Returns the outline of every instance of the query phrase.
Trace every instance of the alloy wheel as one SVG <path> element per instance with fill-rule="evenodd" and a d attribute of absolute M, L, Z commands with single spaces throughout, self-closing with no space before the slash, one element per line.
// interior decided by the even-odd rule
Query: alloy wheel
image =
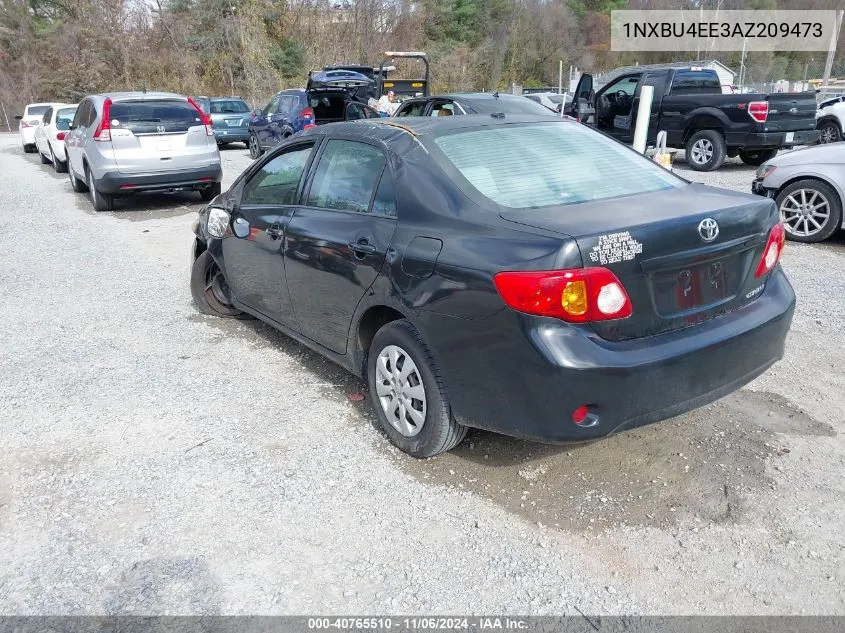
<path fill-rule="evenodd" d="M 821 192 L 811 189 L 800 189 L 793 192 L 784 199 L 780 208 L 780 215 L 787 231 L 793 235 L 803 237 L 810 237 L 820 232 L 830 219 L 831 211 L 829 201 Z"/>
<path fill-rule="evenodd" d="M 397 345 L 388 345 L 379 352 L 376 364 L 376 394 L 388 421 L 394 429 L 406 437 L 413 437 L 421 431 L 426 418 L 427 400 L 424 385 L 418 368 L 408 353 Z"/>
<path fill-rule="evenodd" d="M 831 125 L 826 125 L 821 128 L 820 132 L 819 143 L 824 144 L 831 143 L 836 141 L 836 132 L 835 128 Z"/>
<path fill-rule="evenodd" d="M 714 151 L 713 145 L 709 140 L 702 138 L 694 143 L 691 149 L 691 159 L 697 164 L 702 165 L 708 162 L 712 158 Z"/>

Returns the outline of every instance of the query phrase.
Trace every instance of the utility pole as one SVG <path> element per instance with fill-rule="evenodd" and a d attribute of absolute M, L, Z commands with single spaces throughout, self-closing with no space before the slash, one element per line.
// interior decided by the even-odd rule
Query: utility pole
<path fill-rule="evenodd" d="M 828 85 L 834 57 L 835 55 L 838 39 L 839 32 L 845 15 L 845 11 L 839 10 L 837 13 L 837 17 L 831 38 L 822 83 L 822 92 L 826 89 Z"/>

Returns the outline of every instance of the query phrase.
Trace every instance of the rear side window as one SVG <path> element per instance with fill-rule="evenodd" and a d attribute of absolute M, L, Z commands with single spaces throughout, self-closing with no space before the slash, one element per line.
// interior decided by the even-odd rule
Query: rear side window
<path fill-rule="evenodd" d="M 74 117 L 76 110 L 75 106 L 71 108 L 63 108 L 58 110 L 56 114 L 56 128 L 60 131 L 66 131 L 70 129 L 70 125 Z"/>
<path fill-rule="evenodd" d="M 121 101 L 112 103 L 110 111 L 111 127 L 115 129 L 127 129 L 136 134 L 155 134 L 181 132 L 185 132 L 190 128 L 202 124 L 201 116 L 197 109 L 187 101 L 165 100 L 146 100 L 144 101 Z"/>
<path fill-rule="evenodd" d="M 373 203 L 372 213 L 376 215 L 380 215 L 388 217 L 396 217 L 397 213 L 393 180 L 389 170 L 386 166 L 383 171 Z"/>
<path fill-rule="evenodd" d="M 599 133 L 579 124 L 562 122 L 505 125 L 471 130 L 438 137 L 434 143 L 469 184 L 484 197 L 502 206 L 521 209 L 569 204 L 648 192 L 682 186 L 684 182 L 647 159 Z"/>
<path fill-rule="evenodd" d="M 721 86 L 719 78 L 715 71 L 701 70 L 682 70 L 676 72 L 671 88 L 670 93 L 675 95 L 684 94 L 704 94 L 721 93 Z"/>
<path fill-rule="evenodd" d="M 298 185 L 313 148 L 313 143 L 288 150 L 269 161 L 245 183 L 241 204 L 247 204 L 291 205 L 297 203 L 297 195 Z"/>
<path fill-rule="evenodd" d="M 210 113 L 215 114 L 238 113 L 245 113 L 250 112 L 249 106 L 243 100 L 217 100 L 210 103 Z"/>
<path fill-rule="evenodd" d="M 42 123 L 47 124 L 49 124 L 53 112 L 52 108 L 48 108 L 44 114 L 42 118 Z"/>
<path fill-rule="evenodd" d="M 386 163 L 384 153 L 378 148 L 362 143 L 343 140 L 329 140 L 318 164 L 308 196 L 307 205 L 322 208 L 363 212 L 368 212 L 381 173 Z"/>

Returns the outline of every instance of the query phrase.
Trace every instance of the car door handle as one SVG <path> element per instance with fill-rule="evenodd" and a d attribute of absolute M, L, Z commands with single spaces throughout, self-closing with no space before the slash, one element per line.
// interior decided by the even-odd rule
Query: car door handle
<path fill-rule="evenodd" d="M 374 254 L 376 251 L 376 247 L 373 245 L 365 241 L 361 241 L 363 242 L 351 243 L 348 244 L 349 249 L 358 255 L 363 256 Z"/>

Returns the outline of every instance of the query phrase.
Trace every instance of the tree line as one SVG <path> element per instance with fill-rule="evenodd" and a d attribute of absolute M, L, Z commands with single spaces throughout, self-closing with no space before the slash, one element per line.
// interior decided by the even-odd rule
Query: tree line
<path fill-rule="evenodd" d="M 385 50 L 424 50 L 431 58 L 432 90 L 507 90 L 513 81 L 524 86 L 557 85 L 559 62 L 564 63 L 564 82 L 568 82 L 569 66 L 603 71 L 620 65 L 690 59 L 695 55 L 676 53 L 613 53 L 609 43 L 610 12 L 614 9 L 675 8 L 838 8 L 842 0 L 0 0 L 0 99 L 10 116 L 28 102 L 44 100 L 76 101 L 87 94 L 116 89 L 166 90 L 195 95 L 242 95 L 255 105 L 282 88 L 304 86 L 308 71 L 333 63 L 378 64 Z M 786 79 L 801 79 L 811 58 L 822 58 L 820 53 L 751 54 L 748 61 Z M 740 53 L 719 54 L 720 61 L 738 69 Z"/>

